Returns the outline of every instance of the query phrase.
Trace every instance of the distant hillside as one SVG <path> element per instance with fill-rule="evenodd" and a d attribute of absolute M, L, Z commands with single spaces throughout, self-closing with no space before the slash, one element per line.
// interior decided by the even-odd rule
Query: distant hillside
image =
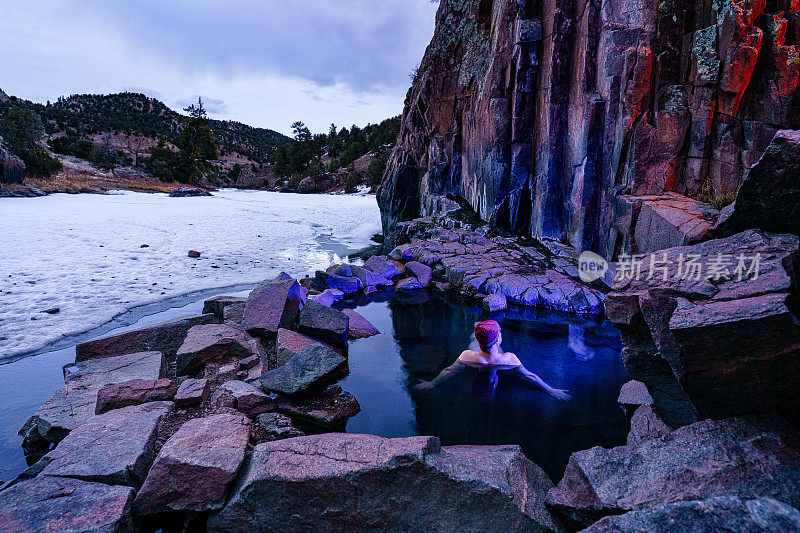
<path fill-rule="evenodd" d="M 380 180 L 390 146 L 395 142 L 400 126 L 399 116 L 377 124 L 339 129 L 332 125 L 329 133 L 313 134 L 300 123 L 296 123 L 294 139 L 268 129 L 252 127 L 238 122 L 209 120 L 209 125 L 219 146 L 219 158 L 212 162 L 212 171 L 203 179 L 203 184 L 215 186 L 235 186 L 247 188 L 271 188 L 309 192 L 352 190 L 361 185 L 375 186 Z M 55 103 L 39 104 L 8 95 L 0 90 L 0 119 L 13 108 L 22 108 L 33 112 L 42 119 L 45 137 L 40 142 L 58 156 L 64 166 L 64 173 L 80 173 L 93 166 L 103 178 L 108 172 L 135 174 L 149 180 L 155 176 L 167 181 L 174 179 L 159 172 L 161 160 L 178 150 L 182 129 L 187 117 L 171 109 L 158 100 L 138 93 L 126 92 L 108 95 L 81 94 L 58 99 Z M 86 161 L 89 165 L 74 163 L 70 158 Z"/>
<path fill-rule="evenodd" d="M 44 105 L 24 101 L 11 97 L 9 101 L 0 103 L 0 114 L 4 105 L 23 104 L 32 107 L 43 117 L 48 135 L 64 134 L 69 136 L 88 137 L 109 132 L 155 138 L 162 136 L 172 144 L 176 143 L 185 116 L 174 111 L 158 100 L 141 94 L 124 92 L 110 95 L 74 95 L 67 98 L 59 98 L 54 104 Z M 237 153 L 259 163 L 267 163 L 278 147 L 292 142 L 289 138 L 277 132 L 230 121 L 209 120 L 223 153 Z"/>

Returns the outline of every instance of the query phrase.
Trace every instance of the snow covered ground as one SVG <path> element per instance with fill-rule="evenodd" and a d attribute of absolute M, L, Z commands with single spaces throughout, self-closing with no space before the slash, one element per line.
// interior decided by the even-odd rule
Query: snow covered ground
<path fill-rule="evenodd" d="M 131 308 L 199 290 L 256 283 L 283 270 L 293 275 L 308 275 L 343 256 L 370 244 L 370 237 L 380 230 L 380 215 L 373 196 L 345 195 L 302 195 L 252 191 L 221 190 L 212 197 L 170 198 L 166 195 L 125 192 L 111 195 L 54 195 L 38 198 L 0 199 L 0 361 L 27 352 L 48 350 L 58 339 L 90 329 Z M 189 250 L 201 251 L 200 259 L 192 259 L 187 256 Z M 44 314 L 44 310 L 59 307 L 58 314 Z"/>

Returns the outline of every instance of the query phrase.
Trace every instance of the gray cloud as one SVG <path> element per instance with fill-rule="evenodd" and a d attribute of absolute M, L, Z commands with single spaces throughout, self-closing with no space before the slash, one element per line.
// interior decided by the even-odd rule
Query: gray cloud
<path fill-rule="evenodd" d="M 228 111 L 226 103 L 222 100 L 200 95 L 196 95 L 190 98 L 178 100 L 175 105 L 178 109 L 182 110 L 198 102 L 198 98 L 202 98 L 203 106 L 209 115 L 214 115 L 227 113 Z"/>
<path fill-rule="evenodd" d="M 356 91 L 370 91 L 407 84 L 408 71 L 421 57 L 430 35 L 432 24 L 432 8 L 429 0 L 266 0 L 259 2 L 221 2 L 209 0 L 186 0 L 123 2 L 92 0 L 82 3 L 81 16 L 95 17 L 98 24 L 113 27 L 133 53 L 152 55 L 183 71 L 193 74 L 211 73 L 226 76 L 257 72 L 304 78 L 324 86 L 342 83 Z"/>

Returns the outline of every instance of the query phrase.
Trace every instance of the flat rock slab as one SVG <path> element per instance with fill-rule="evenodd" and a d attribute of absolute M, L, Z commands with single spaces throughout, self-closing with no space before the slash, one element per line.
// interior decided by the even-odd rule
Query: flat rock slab
<path fill-rule="evenodd" d="M 344 309 L 342 312 L 349 318 L 348 331 L 349 338 L 356 339 L 368 338 L 381 333 L 376 327 L 360 314 L 356 311 L 352 309 Z"/>
<path fill-rule="evenodd" d="M 136 379 L 103 387 L 98 393 L 95 413 L 102 414 L 111 410 L 156 401 L 172 401 L 177 391 L 176 385 L 168 378 L 157 380 L 146 380 Z"/>
<path fill-rule="evenodd" d="M 167 359 L 171 360 L 182 343 L 189 329 L 196 325 L 213 323 L 215 319 L 214 314 L 201 314 L 188 316 L 153 325 L 136 330 L 80 344 L 76 348 L 76 361 L 82 361 L 117 356 L 130 353 L 154 351 L 162 352 Z"/>
<path fill-rule="evenodd" d="M 731 497 L 719 497 L 705 500 L 680 502 L 629 512 L 622 515 L 606 517 L 586 529 L 581 533 L 651 533 L 670 533 L 728 531 L 779 533 L 794 531 L 800 531 L 800 511 L 784 503 L 771 498 L 760 498 L 747 500 Z"/>
<path fill-rule="evenodd" d="M 353 395 L 345 391 L 338 385 L 332 385 L 324 391 L 309 398 L 294 399 L 290 398 L 279 398 L 275 405 L 277 411 L 303 423 L 310 424 L 315 427 L 332 428 L 343 430 L 347 420 L 360 412 L 360 404 Z"/>
<path fill-rule="evenodd" d="M 185 339 L 177 351 L 176 356 L 176 370 L 179 375 L 191 374 L 202 370 L 207 363 L 225 361 L 232 358 L 237 359 L 246 358 L 255 354 L 260 356 L 262 351 L 258 340 L 254 338 L 241 326 L 234 324 L 206 324 L 192 327 L 188 332 Z"/>
<path fill-rule="evenodd" d="M 636 446 L 622 446 L 610 449 L 597 447 L 572 454 L 561 483 L 549 493 L 549 504 L 577 528 L 586 527 L 604 516 L 678 501 L 705 499 L 720 496 L 733 496 L 744 498 L 772 497 L 796 507 L 800 504 L 800 434 L 784 420 L 773 416 L 718 420 L 706 420 L 680 428 L 662 437 L 646 441 Z"/>
<path fill-rule="evenodd" d="M 151 402 L 145 404 L 118 409 L 95 417 L 74 430 L 57 445 L 47 456 L 51 461 L 40 475 L 67 477 L 118 485 L 139 486 L 144 479 L 155 456 L 153 447 L 159 423 L 172 408 L 172 402 Z"/>
<path fill-rule="evenodd" d="M 299 314 L 298 331 L 338 347 L 347 347 L 349 321 L 347 315 L 340 311 L 323 305 L 313 301 L 309 301 Z"/>
<path fill-rule="evenodd" d="M 339 377 L 347 364 L 347 360 L 330 348 L 319 343 L 315 343 L 305 347 L 284 364 L 262 376 L 260 380 L 264 389 L 273 391 L 288 395 L 300 395 L 323 387 Z"/>
<path fill-rule="evenodd" d="M 123 533 L 135 530 L 131 513 L 134 491 L 131 487 L 117 486 L 71 479 L 41 476 L 16 484 L 0 493 L 0 531 L 7 533 L 57 532 L 62 533 Z"/>
<path fill-rule="evenodd" d="M 208 519 L 208 530 L 214 532 L 258 530 L 265 531 L 282 530 L 288 523 L 297 530 L 477 531 L 562 531 L 561 527 L 545 507 L 545 493 L 553 485 L 543 471 L 524 457 L 518 446 L 459 446 L 442 448 L 435 437 L 384 438 L 368 435 L 336 434 L 331 433 L 269 442 L 257 445 L 242 477 L 224 509 Z"/>
<path fill-rule="evenodd" d="M 200 405 L 208 399 L 210 392 L 210 381 L 205 378 L 190 378 L 183 381 L 177 391 L 175 397 L 175 404 L 177 408 L 182 408 Z"/>
<path fill-rule="evenodd" d="M 408 277 L 410 278 L 405 278 L 398 281 L 395 286 L 395 290 L 399 292 L 410 293 L 423 290 L 424 288 L 420 282 L 414 277 Z"/>
<path fill-rule="evenodd" d="M 318 342 L 317 340 L 297 332 L 291 330 L 280 328 L 277 335 L 276 352 L 277 366 L 281 366 L 285 363 L 305 347 Z"/>
<path fill-rule="evenodd" d="M 65 378 L 67 385 L 53 394 L 37 411 L 26 426 L 35 425 L 38 432 L 42 437 L 53 443 L 57 443 L 72 430 L 90 419 L 95 415 L 98 393 L 104 386 L 136 379 L 157 380 L 163 373 L 165 362 L 161 352 L 144 352 L 71 364 L 64 367 Z"/>
<path fill-rule="evenodd" d="M 135 499 L 134 506 L 137 512 L 143 515 L 150 515 L 173 511 L 189 511 L 200 512 L 222 508 L 227 491 L 234 479 L 245 457 L 245 453 L 250 434 L 251 424 L 247 417 L 237 414 L 218 414 L 202 418 L 192 419 L 183 424 L 173 436 L 164 444 Z"/>
<path fill-rule="evenodd" d="M 296 280 L 275 279 L 262 282 L 250 293 L 245 306 L 242 322 L 243 327 L 253 335 L 276 335 L 279 328 L 291 328 L 296 321 L 297 315 L 304 305 L 306 300 L 306 295 Z"/>

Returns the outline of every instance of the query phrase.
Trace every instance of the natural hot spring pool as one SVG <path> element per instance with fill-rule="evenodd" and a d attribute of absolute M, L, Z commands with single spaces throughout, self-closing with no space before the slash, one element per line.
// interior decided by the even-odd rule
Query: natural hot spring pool
<path fill-rule="evenodd" d="M 531 311 L 508 312 L 502 320 L 504 350 L 516 352 L 525 366 L 556 388 L 568 389 L 574 400 L 564 404 L 521 381 L 501 374 L 494 398 L 486 402 L 471 398 L 473 371 L 468 369 L 433 390 L 419 391 L 409 389 L 419 379 L 431 379 L 469 344 L 475 321 L 481 318 L 480 310 L 450 304 L 437 298 L 421 304 L 400 304 L 384 295 L 357 309 L 383 333 L 372 338 L 353 341 L 350 348 L 350 374 L 339 384 L 358 398 L 362 411 L 348 422 L 346 431 L 392 437 L 426 434 L 438 436 L 444 444 L 520 444 L 528 457 L 542 467 L 555 481 L 559 480 L 571 452 L 599 445 L 607 447 L 624 444 L 629 424 L 615 401 L 627 377 L 619 357 L 619 334 L 613 327 L 593 321 Z M 63 384 L 62 366 L 74 360 L 74 346 L 0 366 L 0 482 L 13 478 L 27 466 L 20 445 L 22 440 L 16 433 L 23 423 Z M 103 336 L 201 311 L 205 299 L 215 294 L 205 294 L 200 300 L 145 316 L 130 325 L 104 331 Z"/>
<path fill-rule="evenodd" d="M 375 301 L 357 309 L 383 333 L 372 338 L 353 341 L 350 347 L 350 375 L 341 382 L 342 387 L 357 397 L 363 410 L 347 423 L 347 432 L 375 434 L 390 437 L 424 434 L 438 436 L 444 444 L 519 444 L 530 459 L 542 467 L 555 481 L 559 481 L 571 452 L 596 446 L 610 447 L 624 444 L 630 425 L 616 402 L 621 385 L 629 379 L 621 362 L 619 332 L 607 323 L 529 310 L 508 312 L 495 318 L 503 327 L 503 350 L 516 353 L 524 365 L 554 387 L 568 389 L 573 398 L 571 402 L 561 402 L 510 374 L 501 372 L 493 400 L 484 400 L 473 398 L 472 387 L 476 371 L 467 369 L 432 390 L 418 391 L 409 387 L 420 379 L 430 380 L 442 369 L 451 364 L 470 343 L 475 322 L 482 319 L 481 310 L 451 304 L 437 297 L 425 303 L 402 305 L 396 301 Z"/>

